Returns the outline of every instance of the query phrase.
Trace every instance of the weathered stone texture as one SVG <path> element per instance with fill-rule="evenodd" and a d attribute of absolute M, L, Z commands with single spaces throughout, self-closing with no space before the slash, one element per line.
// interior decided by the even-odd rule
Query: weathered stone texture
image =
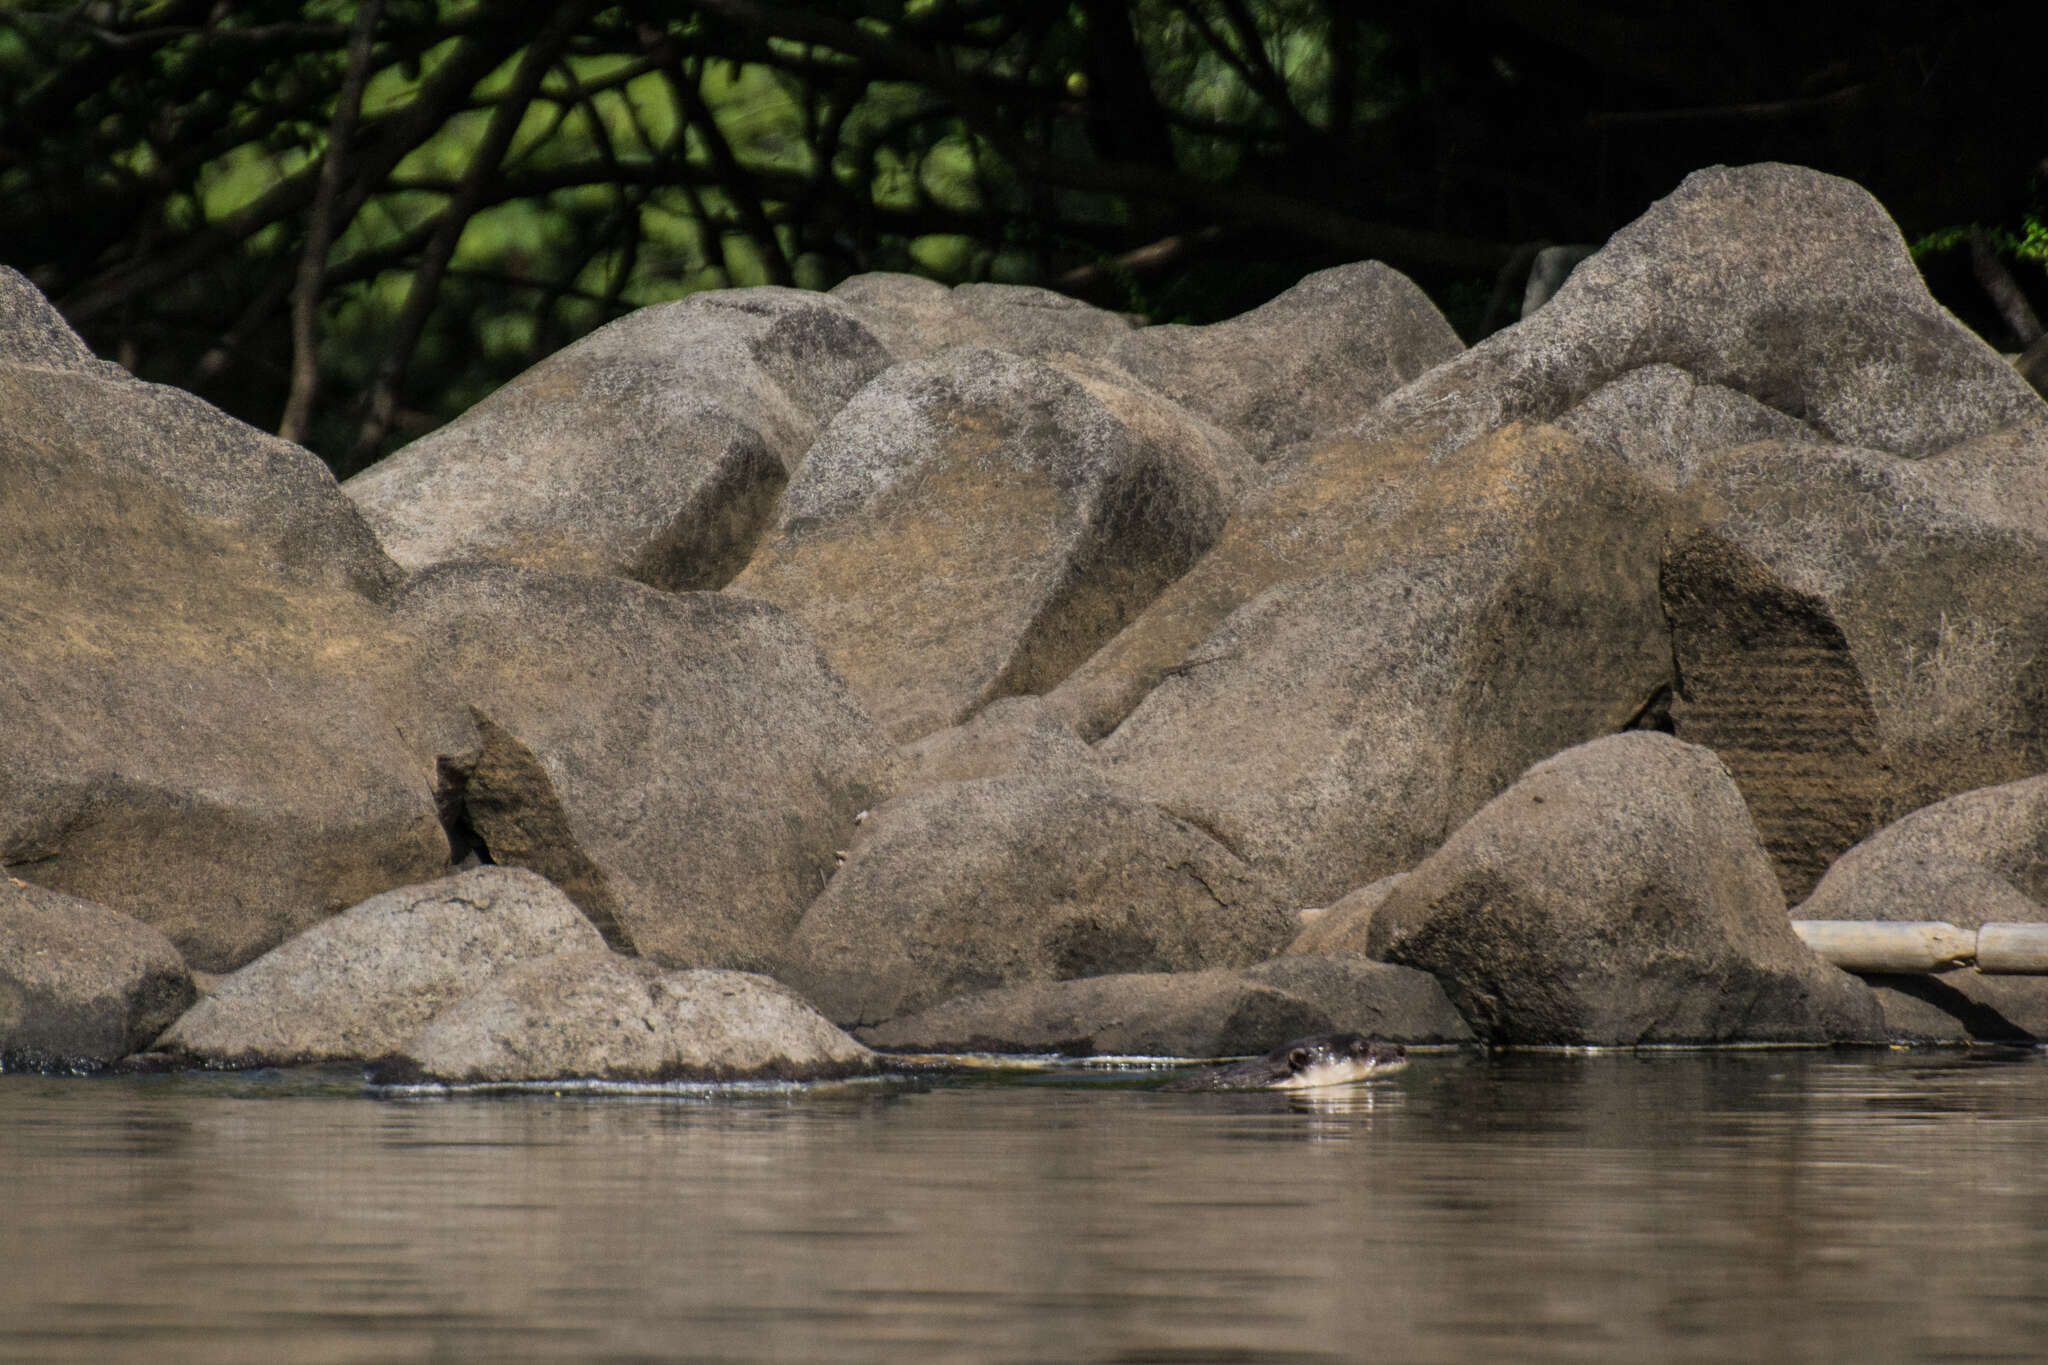
<path fill-rule="evenodd" d="M 446 565 L 416 577 L 395 604 L 399 622 L 420 637 L 451 698 L 480 712 L 481 741 L 470 756 L 462 796 L 467 819 L 497 861 L 528 865 L 564 887 L 616 945 L 675 966 L 754 967 L 767 960 L 825 882 L 860 810 L 878 802 L 887 754 L 870 723 L 802 629 L 767 604 L 716 594 L 667 594 L 618 579 L 542 574 L 495 564 Z"/>
<path fill-rule="evenodd" d="M 897 366 L 864 390 L 827 428 L 784 498 L 778 533 L 734 584 L 733 591 L 777 603 L 804 622 L 890 735 L 901 742 L 961 722 L 992 699 L 1047 690 L 1129 619 L 1212 543 L 1225 515 L 1215 471 L 1131 429 L 1073 379 L 1048 366 L 996 351 L 956 348 L 932 360 Z"/>
<path fill-rule="evenodd" d="M 993 778 L 914 790 L 873 812 L 828 888 L 806 911 L 775 974 L 844 1026 L 878 1023 L 964 993 L 1006 984 L 1134 972 L 1185 971 L 1253 963 L 1281 950 L 1291 935 L 1291 921 L 1263 879 L 1193 827 L 1097 781 Z"/>
<path fill-rule="evenodd" d="M 144 1047 L 192 1001 L 194 989 L 190 973 L 170 940 L 141 922 L 98 905 L 0 875 L 0 1069 L 24 1067 L 92 1067 L 112 1063 Z"/>
<path fill-rule="evenodd" d="M 225 978 L 165 1033 L 157 1048 L 227 1065 L 275 1065 L 375 1059 L 396 1052 L 433 1017 L 508 969 L 536 958 L 605 947 L 598 932 L 561 891 L 530 871 L 485 865 L 438 881 L 383 893 L 324 921 Z"/>
<path fill-rule="evenodd" d="M 741 568 L 773 516 L 775 501 L 824 420 L 890 361 L 886 350 L 849 311 L 817 293 L 768 287 L 699 294 L 632 313 L 542 361 L 447 425 L 358 474 L 345 485 L 394 557 L 411 571 L 457 559 L 486 558 L 552 571 L 613 574 L 670 590 L 717 588 Z"/>
<path fill-rule="evenodd" d="M 1373 916 L 1367 942 L 1374 957 L 1433 972 L 1480 1036 L 1494 1044 L 1617 1045 L 1751 1041 L 1877 1041 L 1884 1036 L 1880 1008 L 1860 982 L 1815 957 L 1795 936 L 1754 826 L 1727 771 L 1709 751 L 1645 731 L 1598 740 L 1546 759 L 1474 816 L 1396 886 Z"/>

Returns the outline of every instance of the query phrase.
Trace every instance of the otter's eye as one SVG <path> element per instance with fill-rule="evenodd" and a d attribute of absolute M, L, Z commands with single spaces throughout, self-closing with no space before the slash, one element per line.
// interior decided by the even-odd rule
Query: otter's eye
<path fill-rule="evenodd" d="M 1288 1058 L 1290 1071 L 1298 1072 L 1308 1065 L 1309 1059 L 1309 1052 L 1305 1049 L 1298 1048 L 1291 1051 Z"/>

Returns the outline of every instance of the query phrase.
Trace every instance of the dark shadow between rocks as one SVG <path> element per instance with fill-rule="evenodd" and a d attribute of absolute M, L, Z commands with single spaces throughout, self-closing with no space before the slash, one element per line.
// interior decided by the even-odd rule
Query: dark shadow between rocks
<path fill-rule="evenodd" d="M 480 710 L 470 708 L 481 744 L 472 768 L 465 774 L 447 757 L 440 760 L 443 772 L 455 776 L 442 790 L 453 793 L 459 784 L 459 812 L 442 805 L 442 819 L 453 846 L 456 829 L 465 831 L 480 861 L 525 867 L 547 878 L 566 893 L 615 951 L 635 956 L 637 947 L 619 919 L 617 901 L 602 870 L 579 847 L 555 788 L 539 758 L 523 743 Z"/>

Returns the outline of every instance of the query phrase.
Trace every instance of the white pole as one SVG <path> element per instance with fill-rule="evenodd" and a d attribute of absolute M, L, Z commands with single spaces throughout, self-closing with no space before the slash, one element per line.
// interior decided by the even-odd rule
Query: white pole
<path fill-rule="evenodd" d="M 1978 934 L 1976 960 L 1979 972 L 1998 974 L 2048 974 L 2048 923 L 1986 923 Z"/>
<path fill-rule="evenodd" d="M 1944 922 L 1905 922 L 1793 920 L 1792 927 L 1806 945 L 1825 960 L 1850 971 L 1865 973 L 1933 973 L 1970 961 L 1979 951 L 1979 934 Z M 2042 947 L 2048 952 L 2048 937 L 2042 938 Z M 2047 966 L 2022 970 L 2048 970 Z"/>

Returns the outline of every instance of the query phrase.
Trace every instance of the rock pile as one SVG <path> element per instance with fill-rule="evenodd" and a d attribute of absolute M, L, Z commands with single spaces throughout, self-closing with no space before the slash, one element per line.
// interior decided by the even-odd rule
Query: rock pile
<path fill-rule="evenodd" d="M 217 1065 L 377 1060 L 386 1076 L 455 1082 L 841 1076 L 874 1068 L 877 1047 L 1237 1053 L 1340 1028 L 1408 1041 L 1570 1044 L 1875 1041 L 2048 1034 L 2048 994 L 2026 979 L 1858 980 L 1820 962 L 1789 931 L 1788 897 L 1802 918 L 2048 919 L 2048 406 L 2016 371 L 1933 303 L 1883 210 L 1853 184 L 1791 166 L 1702 170 L 1589 257 L 1541 310 L 1467 351 L 1416 287 L 1375 262 L 1320 273 L 1246 316 L 1209 327 L 1151 326 L 1037 289 L 866 275 L 821 294 L 742 288 L 639 311 L 564 349 L 449 425 L 339 486 L 312 455 L 94 359 L 25 278 L 0 278 L 0 1065 L 101 1066 L 149 1050 Z"/>

